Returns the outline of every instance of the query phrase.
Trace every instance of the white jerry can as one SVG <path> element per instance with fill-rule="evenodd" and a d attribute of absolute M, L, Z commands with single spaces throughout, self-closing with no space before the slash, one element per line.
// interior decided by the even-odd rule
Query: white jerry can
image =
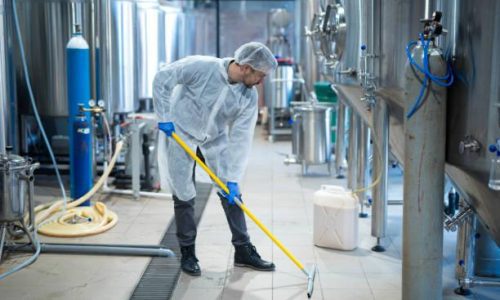
<path fill-rule="evenodd" d="M 350 250 L 355 249 L 358 245 L 358 199 L 350 191 L 346 191 L 343 187 L 331 185 L 322 185 L 320 190 L 314 193 L 314 232 L 313 234 L 314 244 L 318 246 L 342 250 Z"/>

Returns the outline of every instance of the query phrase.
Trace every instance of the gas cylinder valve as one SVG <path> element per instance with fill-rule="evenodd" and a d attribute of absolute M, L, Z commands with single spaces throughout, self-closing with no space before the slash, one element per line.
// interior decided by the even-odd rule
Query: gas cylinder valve
<path fill-rule="evenodd" d="M 90 100 L 89 103 L 89 108 L 85 108 L 83 104 L 79 104 L 79 112 L 89 112 L 96 116 L 106 111 L 104 107 L 104 102 L 101 100 L 100 100 L 96 103 L 94 100 Z"/>
<path fill-rule="evenodd" d="M 445 30 L 440 22 L 442 17 L 442 12 L 440 11 L 434 11 L 431 19 L 421 19 L 420 22 L 425 24 L 424 25 L 424 29 L 423 33 L 425 38 L 427 39 L 431 39 L 436 37 L 442 34 L 446 34 L 448 30 Z"/>

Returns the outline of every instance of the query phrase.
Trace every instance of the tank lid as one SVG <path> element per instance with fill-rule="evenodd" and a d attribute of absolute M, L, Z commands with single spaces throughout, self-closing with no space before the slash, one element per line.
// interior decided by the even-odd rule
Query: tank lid
<path fill-rule="evenodd" d="M 0 170 L 9 170 L 23 168 L 27 166 L 30 162 L 30 160 L 20 156 L 13 154 L 4 155 L 6 154 L 0 154 Z"/>

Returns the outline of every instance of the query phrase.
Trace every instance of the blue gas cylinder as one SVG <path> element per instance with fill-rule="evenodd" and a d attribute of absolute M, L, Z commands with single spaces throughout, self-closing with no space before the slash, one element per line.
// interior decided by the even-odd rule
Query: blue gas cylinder
<path fill-rule="evenodd" d="M 73 146 L 72 144 L 73 153 L 71 160 L 71 194 L 74 199 L 78 199 L 87 193 L 93 187 L 93 153 L 92 132 L 91 123 L 85 114 L 78 114 L 73 121 Z M 83 206 L 90 206 L 90 199 L 81 204 Z"/>
<path fill-rule="evenodd" d="M 68 43 L 66 48 L 67 60 L 67 80 L 68 102 L 68 129 L 70 149 L 70 182 L 71 198 L 78 199 L 92 188 L 93 174 L 92 129 L 90 125 L 91 116 L 88 112 L 81 113 L 78 106 L 89 107 L 90 93 L 91 89 L 90 80 L 90 51 L 87 43 L 78 28 Z M 84 205 L 89 205 L 90 201 L 86 201 Z"/>

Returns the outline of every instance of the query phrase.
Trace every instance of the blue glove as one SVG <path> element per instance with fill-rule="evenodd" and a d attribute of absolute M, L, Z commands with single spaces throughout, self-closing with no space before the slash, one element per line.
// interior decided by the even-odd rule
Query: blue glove
<path fill-rule="evenodd" d="M 235 197 L 241 197 L 241 195 L 238 184 L 235 182 L 227 182 L 227 186 L 229 190 L 229 195 L 226 195 L 227 200 L 230 205 L 234 205 L 235 203 Z"/>
<path fill-rule="evenodd" d="M 158 122 L 158 127 L 161 131 L 165 132 L 167 136 L 171 137 L 173 132 L 175 132 L 175 127 L 173 122 L 160 122 L 159 124 Z"/>

